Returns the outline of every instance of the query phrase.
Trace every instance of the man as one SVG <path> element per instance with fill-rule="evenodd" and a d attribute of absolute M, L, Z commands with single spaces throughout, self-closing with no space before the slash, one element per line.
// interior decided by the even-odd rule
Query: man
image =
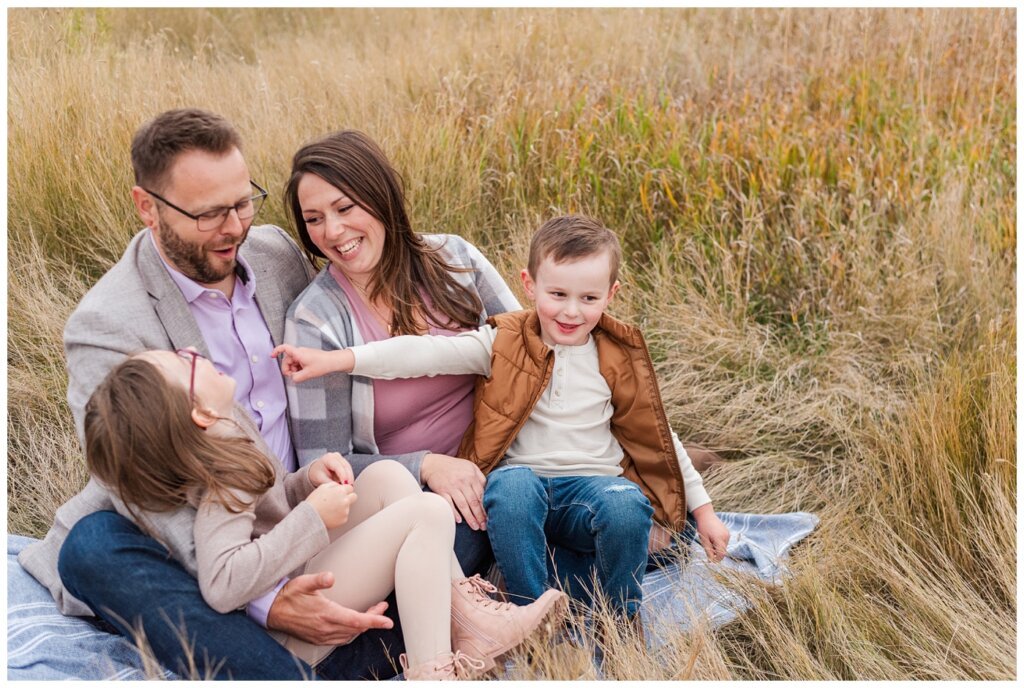
<path fill-rule="evenodd" d="M 263 437 L 288 470 L 295 470 L 283 382 L 270 350 L 282 340 L 286 309 L 312 278 L 312 269 L 292 240 L 277 226 L 251 226 L 267 192 L 250 179 L 238 135 L 224 118 L 198 109 L 167 111 L 141 127 L 132 143 L 132 160 L 136 181 L 130 195 L 146 227 L 133 238 L 120 261 L 89 291 L 67 323 L 64 334 L 69 378 L 68 399 L 82 440 L 84 405 L 105 374 L 126 356 L 142 350 L 194 347 L 237 380 L 236 401 L 254 418 Z M 280 647 L 261 626 L 277 629 L 314 643 L 342 645 L 316 670 L 322 677 L 348 679 L 393 675 L 402 646 L 393 604 L 382 601 L 365 610 L 344 609 L 318 592 L 334 584 L 330 573 L 295 577 L 249 605 L 248 611 L 220 615 L 203 602 L 196 580 L 167 555 L 167 549 L 118 513 L 120 501 L 92 480 L 85 490 L 59 509 L 46 539 L 25 549 L 19 557 L 22 566 L 50 589 L 63 614 L 100 617 L 98 622 L 134 639 L 140 627 L 157 660 L 185 676 L 194 670 L 201 677 L 248 679 L 309 677 L 311 670 Z M 191 517 L 178 511 L 161 518 Z"/>

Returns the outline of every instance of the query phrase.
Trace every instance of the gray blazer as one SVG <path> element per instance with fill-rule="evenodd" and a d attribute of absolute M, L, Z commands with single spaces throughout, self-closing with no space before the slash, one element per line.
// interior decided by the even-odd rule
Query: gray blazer
<path fill-rule="evenodd" d="M 90 396 L 109 371 L 126 357 L 144 350 L 185 348 L 191 345 L 208 357 L 209 350 L 182 294 L 167 272 L 149 236 L 149 229 L 143 229 L 132 239 L 121 259 L 90 289 L 70 317 L 63 331 L 69 381 L 67 399 L 74 416 L 79 440 L 83 439 L 84 407 Z M 252 269 L 256 283 L 255 297 L 275 345 L 282 343 L 285 315 L 294 298 L 306 288 L 315 273 L 297 246 L 284 231 L 272 224 L 252 228 L 240 252 Z"/>
<path fill-rule="evenodd" d="M 120 260 L 89 290 L 69 319 L 64 331 L 68 376 L 68 401 L 74 417 L 79 440 L 83 440 L 84 407 L 90 395 L 111 369 L 129 355 L 145 350 L 183 348 L 191 345 L 208 356 L 209 351 L 183 295 L 168 274 L 149 237 L 149 229 L 143 229 L 132 239 Z M 240 252 L 251 267 L 256 281 L 255 297 L 275 345 L 283 342 L 284 320 L 289 305 L 308 284 L 315 273 L 296 244 L 278 227 L 266 225 L 252 228 Z M 127 516 L 121 503 L 95 480 L 90 480 L 85 489 L 57 510 L 53 526 L 42 541 L 24 548 L 18 557 L 22 567 L 49 588 L 62 614 L 92 616 L 92 609 L 65 591 L 56 568 L 59 552 L 68 531 L 83 517 L 99 510 L 115 510 Z M 187 507 L 170 513 L 154 515 L 151 527 L 171 550 L 187 550 L 192 546 L 194 509 Z"/>

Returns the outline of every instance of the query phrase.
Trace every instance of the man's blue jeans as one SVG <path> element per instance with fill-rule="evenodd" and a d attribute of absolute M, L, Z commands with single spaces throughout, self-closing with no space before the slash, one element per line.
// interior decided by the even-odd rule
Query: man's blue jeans
<path fill-rule="evenodd" d="M 70 531 L 59 555 L 58 570 L 66 589 L 93 609 L 105 630 L 113 629 L 128 638 L 134 638 L 133 629 L 141 625 L 155 657 L 165 667 L 185 677 L 197 672 L 200 677 L 223 679 L 300 679 L 312 676 L 310 667 L 292 656 L 242 611 L 222 615 L 208 606 L 202 598 L 197 582 L 158 542 L 141 532 L 134 524 L 114 512 L 102 511 L 83 518 Z M 366 631 L 348 645 L 339 647 L 315 669 L 319 678 L 348 680 L 394 677 L 400 653 L 404 652 L 395 594 L 391 593 L 385 613 L 394 623 L 393 629 Z M 486 533 L 473 531 L 464 522 L 456 527 L 455 552 L 466 571 L 486 570 L 492 558 Z M 185 652 L 180 629 L 185 627 L 192 651 Z M 195 671 L 191 670 L 190 659 L 195 661 Z"/>
<path fill-rule="evenodd" d="M 550 587 L 560 586 L 574 598 L 590 602 L 594 575 L 615 611 L 631 617 L 638 612 L 642 597 L 641 582 L 647 562 L 648 540 L 653 510 L 648 499 L 634 483 L 622 477 L 592 476 L 540 477 L 526 466 L 501 467 L 489 474 L 485 490 L 484 503 L 492 548 L 511 600 L 520 605 L 529 604 Z"/>
<path fill-rule="evenodd" d="M 227 679 L 304 679 L 314 675 L 309 666 L 294 657 L 241 611 L 221 615 L 203 601 L 197 582 L 157 541 L 145 535 L 130 521 L 113 512 L 101 511 L 83 518 L 70 531 L 61 550 L 57 569 L 68 592 L 90 606 L 101 620 L 126 637 L 134 639 L 133 631 L 141 625 L 153 654 L 162 665 L 184 677 Z M 315 669 L 319 678 L 344 680 L 394 677 L 399 655 L 404 649 L 394 593 L 390 595 L 387 615 L 395 622 L 393 629 L 368 631 L 335 651 Z M 480 552 L 480 537 L 476 534 L 463 538 L 462 553 L 478 564 L 489 556 L 489 551 Z"/>

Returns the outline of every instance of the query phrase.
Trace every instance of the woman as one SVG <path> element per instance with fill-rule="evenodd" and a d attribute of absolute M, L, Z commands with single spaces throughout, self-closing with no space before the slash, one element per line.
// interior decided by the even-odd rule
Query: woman
<path fill-rule="evenodd" d="M 521 307 L 497 271 L 476 248 L 459 236 L 414 233 L 407 213 L 399 176 L 378 146 L 362 133 L 346 129 L 305 145 L 296 153 L 284 197 L 310 260 L 327 259 L 326 266 L 293 304 L 286 319 L 285 342 L 300 346 L 337 349 L 405 334 L 453 334 L 482 325 L 489 316 Z M 481 503 L 486 478 L 471 462 L 452 457 L 472 417 L 474 376 L 444 376 L 411 380 L 375 381 L 339 375 L 288 387 L 294 442 L 301 466 L 332 450 L 343 453 L 357 472 L 383 457 L 401 462 L 421 484 L 449 501 L 458 523 L 455 550 L 466 574 L 481 573 L 489 563 L 489 548 L 485 534 L 486 519 Z"/>

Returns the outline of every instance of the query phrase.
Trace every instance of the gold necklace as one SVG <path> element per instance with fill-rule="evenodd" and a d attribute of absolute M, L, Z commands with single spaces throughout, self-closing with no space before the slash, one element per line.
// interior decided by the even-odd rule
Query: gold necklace
<path fill-rule="evenodd" d="M 384 326 L 389 337 L 393 335 L 393 329 L 389 318 L 384 316 L 390 309 L 383 309 L 370 300 L 369 296 L 363 288 L 353 283 L 353 284 L 364 303 L 369 310 L 378 320 L 380 324 Z"/>

